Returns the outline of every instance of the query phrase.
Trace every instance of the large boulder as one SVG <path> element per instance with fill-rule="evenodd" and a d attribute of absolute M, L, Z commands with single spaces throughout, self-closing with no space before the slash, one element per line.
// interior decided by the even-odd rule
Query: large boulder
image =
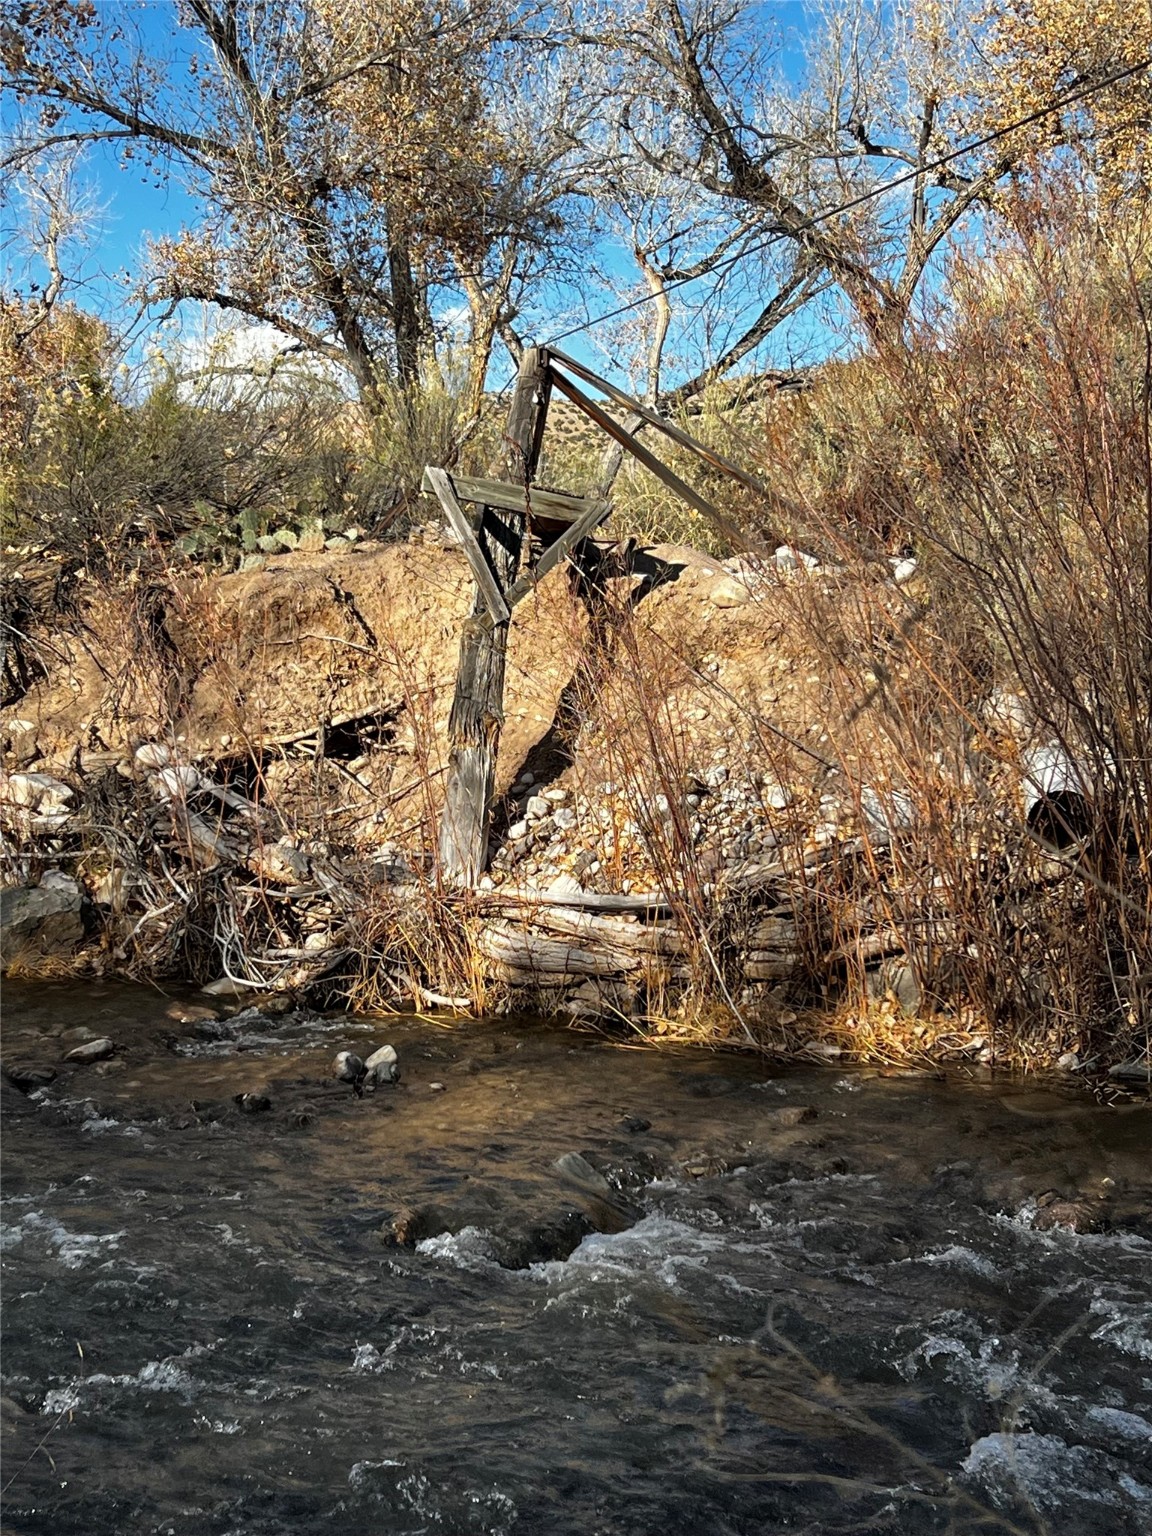
<path fill-rule="evenodd" d="M 53 870 L 36 886 L 11 887 L 0 891 L 0 965 L 6 970 L 18 960 L 23 965 L 33 966 L 50 957 L 69 958 L 84 937 L 84 893 L 75 880 Z"/>

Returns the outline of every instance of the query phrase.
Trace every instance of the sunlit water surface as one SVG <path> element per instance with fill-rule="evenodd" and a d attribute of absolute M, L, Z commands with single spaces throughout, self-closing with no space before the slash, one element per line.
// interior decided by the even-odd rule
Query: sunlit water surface
<path fill-rule="evenodd" d="M 223 1026 L 176 1023 L 161 996 L 112 988 L 7 988 L 5 1060 L 56 1062 L 57 1079 L 26 1096 L 5 1084 L 3 1530 L 59 1536 L 273 1536 L 326 1532 L 633 1536 L 1011 1532 L 1145 1536 L 1152 1526 L 1152 1118 L 1140 1104 L 1110 1110 L 1035 1087 L 849 1070 L 788 1070 L 734 1056 L 630 1050 L 540 1024 L 261 1018 Z M 402 1085 L 360 1099 L 328 1076 L 334 1050 L 388 1041 L 400 1052 Z M 579 1151 L 627 1198 L 632 1224 L 615 1233 L 556 1176 L 555 1158 Z M 113 1063 L 65 1069 L 61 1032 L 80 1023 L 118 1041 Z M 1033 1225 L 1054 1195 L 1087 1213 L 1088 1233 Z M 234 1101 L 243 1092 L 268 1096 L 262 1112 Z"/>

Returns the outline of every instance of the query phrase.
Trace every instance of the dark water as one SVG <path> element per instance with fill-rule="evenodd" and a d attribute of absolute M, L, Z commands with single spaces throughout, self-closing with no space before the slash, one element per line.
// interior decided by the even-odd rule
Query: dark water
<path fill-rule="evenodd" d="M 222 1030 L 165 1018 L 166 999 L 119 989 L 8 988 L 5 1061 L 61 1060 L 60 1030 L 81 1023 L 118 1040 L 113 1064 L 66 1069 L 30 1098 L 5 1085 L 4 1530 L 25 1533 L 214 1536 L 328 1532 L 681 1536 L 771 1533 L 1146 1533 L 1152 1526 L 1152 1115 L 1138 1104 L 1110 1110 L 1028 1087 L 839 1070 L 787 1071 L 742 1058 L 634 1051 L 539 1025 L 265 1019 Z M 600 1234 L 551 1166 L 573 1150 L 604 1172 L 635 1208 L 626 1231 Z M 336 1047 L 394 1042 L 405 1072 L 401 1087 L 361 1099 L 325 1077 Z M 1036 1230 L 1055 1193 L 1091 1231 Z M 232 1097 L 266 1093 L 272 1108 L 249 1114 Z"/>

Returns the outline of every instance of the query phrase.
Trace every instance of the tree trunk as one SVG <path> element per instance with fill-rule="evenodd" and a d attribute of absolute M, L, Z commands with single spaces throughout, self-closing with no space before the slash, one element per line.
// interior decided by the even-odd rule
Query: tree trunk
<path fill-rule="evenodd" d="M 398 380 L 405 389 L 411 389 L 419 383 L 422 333 L 420 298 L 412 266 L 410 247 L 406 234 L 389 232 L 388 257 Z"/>
<path fill-rule="evenodd" d="M 439 836 L 440 875 L 446 885 L 468 889 L 476 883 L 486 864 L 488 831 L 503 708 L 508 622 L 495 621 L 480 593 L 463 630 L 455 695 L 449 721 L 450 759 L 445 805 Z M 538 458 L 546 396 L 545 355 L 534 347 L 524 352 L 505 433 L 508 450 L 503 466 L 505 479 L 528 486 Z M 493 568 L 502 591 L 508 591 L 518 572 L 525 529 L 525 516 L 484 506 L 477 537 Z"/>

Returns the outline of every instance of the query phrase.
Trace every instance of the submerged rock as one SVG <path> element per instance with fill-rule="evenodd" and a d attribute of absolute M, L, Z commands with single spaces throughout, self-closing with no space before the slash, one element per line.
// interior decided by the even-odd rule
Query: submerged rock
<path fill-rule="evenodd" d="M 97 1062 L 112 1056 L 115 1050 L 115 1045 L 109 1037 L 99 1037 L 76 1046 L 67 1052 L 64 1061 L 85 1064 Z"/>
<path fill-rule="evenodd" d="M 619 1233 L 634 1225 L 643 1213 L 620 1196 L 602 1175 L 580 1153 L 567 1153 L 556 1160 L 553 1167 L 563 1183 L 575 1196 L 580 1207 L 595 1228 L 603 1233 Z"/>
<path fill-rule="evenodd" d="M 49 1066 L 27 1063 L 16 1062 L 4 1064 L 4 1074 L 8 1081 L 22 1092 L 26 1094 L 53 1081 L 57 1075 L 55 1069 Z"/>

